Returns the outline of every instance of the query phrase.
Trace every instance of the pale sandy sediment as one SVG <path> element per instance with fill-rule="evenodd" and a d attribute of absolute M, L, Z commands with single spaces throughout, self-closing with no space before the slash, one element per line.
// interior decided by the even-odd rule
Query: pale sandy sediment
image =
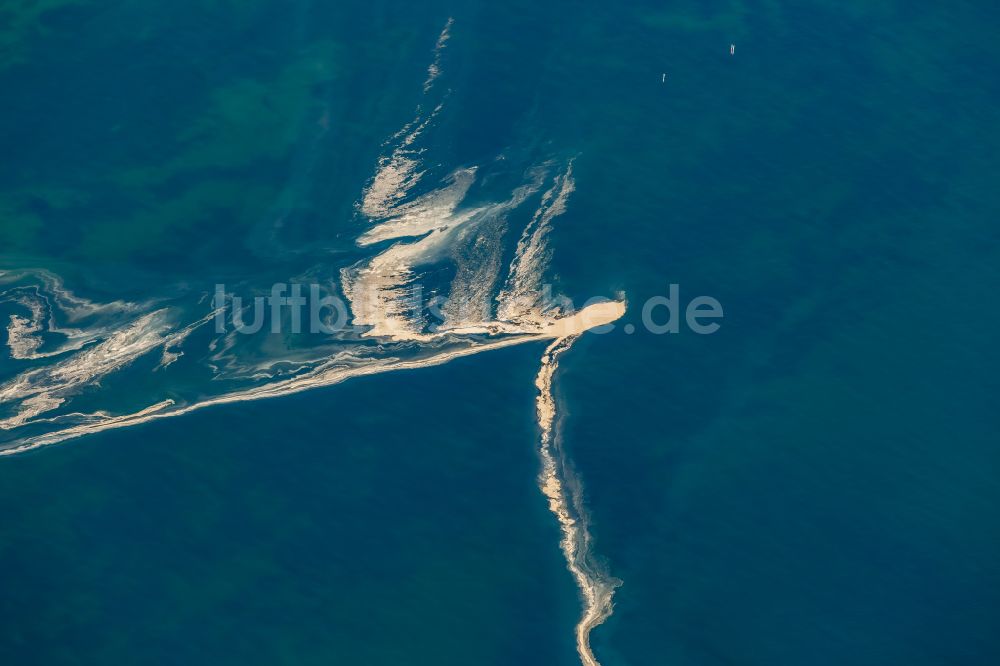
<path fill-rule="evenodd" d="M 539 391 L 536 402 L 540 436 L 539 454 L 542 466 L 539 482 L 540 489 L 547 499 L 549 508 L 558 520 L 562 536 L 560 543 L 569 570 L 575 579 L 583 600 L 583 612 L 575 630 L 577 650 L 583 666 L 600 666 L 590 646 L 590 632 L 611 615 L 613 594 L 620 581 L 610 576 L 596 559 L 591 548 L 591 536 L 583 503 L 580 483 L 573 476 L 556 436 L 557 407 L 553 390 L 553 381 L 560 355 L 569 349 L 580 334 L 590 328 L 610 324 L 625 313 L 625 303 L 611 301 L 590 306 L 573 315 L 556 321 L 548 329 L 558 332 L 558 337 L 544 351 L 535 384 Z"/>
<path fill-rule="evenodd" d="M 6 448 L 0 450 L 0 456 L 11 455 L 90 434 L 185 414 L 208 406 L 277 397 L 338 383 L 354 377 L 440 365 L 455 359 L 495 349 L 557 337 L 551 332 L 531 330 L 456 348 L 445 349 L 426 357 L 407 360 L 395 358 L 368 359 L 366 364 L 344 367 L 332 361 L 305 374 L 269 384 L 223 395 L 186 405 L 176 405 L 173 401 L 167 400 L 132 414 L 103 418 L 8 444 Z M 624 312 L 624 304 L 610 302 L 592 305 L 567 319 L 566 330 L 583 331 L 584 322 L 591 322 L 591 326 L 609 323 L 614 312 Z M 171 339 L 160 338 L 159 346 Z"/>

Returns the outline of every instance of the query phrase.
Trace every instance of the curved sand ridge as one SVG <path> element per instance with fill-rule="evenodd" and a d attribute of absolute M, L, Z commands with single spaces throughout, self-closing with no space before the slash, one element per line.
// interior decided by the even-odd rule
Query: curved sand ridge
<path fill-rule="evenodd" d="M 612 323 L 624 314 L 626 306 L 624 302 L 610 301 L 591 305 L 572 315 L 553 322 L 547 329 L 558 336 L 544 351 L 536 383 L 539 393 L 535 401 L 540 431 L 539 455 L 542 465 L 538 485 L 548 501 L 549 509 L 558 520 L 561 533 L 560 547 L 581 594 L 584 608 L 575 630 L 577 650 L 583 666 L 600 666 L 590 647 L 590 632 L 611 615 L 614 589 L 620 585 L 620 581 L 612 577 L 596 559 L 591 548 L 592 541 L 580 483 L 571 471 L 557 437 L 557 406 L 554 395 L 553 382 L 560 357 L 585 330 Z"/>

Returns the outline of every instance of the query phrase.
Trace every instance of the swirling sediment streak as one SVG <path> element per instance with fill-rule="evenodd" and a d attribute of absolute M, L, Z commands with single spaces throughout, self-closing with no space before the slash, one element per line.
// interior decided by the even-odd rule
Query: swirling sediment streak
<path fill-rule="evenodd" d="M 541 359 L 541 366 L 535 382 L 539 392 L 536 401 L 538 420 L 541 432 L 539 451 L 542 467 L 539 479 L 540 489 L 547 499 L 550 511 L 557 517 L 562 535 L 560 545 L 567 563 L 567 567 L 574 577 L 581 593 L 584 610 L 575 629 L 577 651 L 584 666 L 600 666 L 590 646 L 590 635 L 593 629 L 604 622 L 613 612 L 612 598 L 615 590 L 622 582 L 610 576 L 595 558 L 591 548 L 592 537 L 589 531 L 580 485 L 570 469 L 556 435 L 556 404 L 553 391 L 553 380 L 559 356 L 571 347 L 579 334 L 572 334 L 558 338 L 547 347 Z"/>
<path fill-rule="evenodd" d="M 210 406 L 257 400 L 287 395 L 334 384 L 356 377 L 442 365 L 454 359 L 487 351 L 530 342 L 577 336 L 588 329 L 608 324 L 619 318 L 626 308 L 623 302 L 607 301 L 590 305 L 571 315 L 557 319 L 542 327 L 453 349 L 446 349 L 426 357 L 408 360 L 397 358 L 367 359 L 367 364 L 357 366 L 341 365 L 336 357 L 305 374 L 265 385 L 221 395 L 190 404 L 178 404 L 171 400 L 164 400 L 132 414 L 113 416 L 99 413 L 90 415 L 90 421 L 52 432 L 8 443 L 7 448 L 0 449 L 0 456 L 10 456 L 82 436 L 182 415 Z"/>

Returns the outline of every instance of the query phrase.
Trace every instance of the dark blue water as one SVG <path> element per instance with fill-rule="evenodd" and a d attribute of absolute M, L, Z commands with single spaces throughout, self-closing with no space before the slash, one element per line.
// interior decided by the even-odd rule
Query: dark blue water
<path fill-rule="evenodd" d="M 997 9 L 988 3 L 642 3 L 625 8 L 602 4 L 208 3 L 49 3 L 0 9 L 0 151 L 0 269 L 45 268 L 96 301 L 165 297 L 224 281 L 288 279 L 318 257 L 352 258 L 359 224 L 352 208 L 385 139 L 413 117 L 435 40 L 449 16 L 455 19 L 442 67 L 448 102 L 432 135 L 434 159 L 450 168 L 493 160 L 573 159 L 576 192 L 551 236 L 552 268 L 565 291 L 579 298 L 625 293 L 636 332 L 586 336 L 562 357 L 557 383 L 564 445 L 584 485 L 597 551 L 622 583 L 613 616 L 593 633 L 594 650 L 604 666 L 754 664 L 994 664 L 1000 657 L 1000 496 L 997 410 L 998 167 Z M 14 664 L 574 664 L 578 594 L 559 551 L 557 526 L 538 492 L 533 380 L 543 346 L 530 344 L 418 370 L 363 378 L 291 397 L 213 408 L 162 422 L 97 435 L 0 461 L 0 662 Z M 726 315 L 715 335 L 652 335 L 641 326 L 642 303 L 679 283 L 683 302 L 703 293 L 721 301 Z M 3 357 L 1 381 L 30 366 Z M 109 385 L 124 395 L 142 384 Z"/>

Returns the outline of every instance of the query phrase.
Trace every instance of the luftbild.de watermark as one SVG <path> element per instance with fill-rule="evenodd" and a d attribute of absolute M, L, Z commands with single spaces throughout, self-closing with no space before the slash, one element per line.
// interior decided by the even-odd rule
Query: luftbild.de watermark
<path fill-rule="evenodd" d="M 499 332 L 517 332 L 517 326 L 523 324 L 527 333 L 538 327 L 540 319 L 555 322 L 578 311 L 571 299 L 562 295 L 553 295 L 551 285 L 545 285 L 539 293 L 521 297 L 518 301 L 500 308 L 493 298 L 449 298 L 436 294 L 426 299 L 419 284 L 408 290 L 404 298 L 388 298 L 385 293 L 374 290 L 369 293 L 353 294 L 350 300 L 343 298 L 327 284 L 274 283 L 268 290 L 244 296 L 231 293 L 224 284 L 216 284 L 212 303 L 216 333 L 223 334 L 232 331 L 248 335 L 264 332 L 275 334 L 363 334 L 372 327 L 361 323 L 351 312 L 378 313 L 417 324 L 429 331 L 449 332 L 453 327 L 460 331 L 471 323 Z M 671 283 L 665 295 L 654 295 L 645 300 L 638 311 L 641 328 L 652 335 L 677 334 L 685 330 L 700 335 L 710 335 L 720 330 L 724 312 L 722 304 L 714 297 L 703 295 L 682 301 L 679 284 Z M 631 321 L 606 324 L 589 329 L 595 334 L 605 334 L 620 329 L 627 334 L 634 334 L 639 327 Z M 583 303 L 583 308 L 609 299 L 592 297 Z M 463 322 L 463 326 L 454 327 L 455 320 Z M 510 316 L 511 312 L 532 314 Z M 498 319 L 501 310 L 508 316 Z"/>

